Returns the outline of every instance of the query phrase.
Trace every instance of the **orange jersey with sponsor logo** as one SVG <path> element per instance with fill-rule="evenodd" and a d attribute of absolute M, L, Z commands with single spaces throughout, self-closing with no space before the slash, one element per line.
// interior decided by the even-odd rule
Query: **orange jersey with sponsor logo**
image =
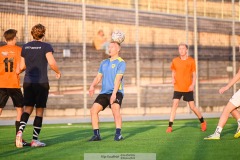
<path fill-rule="evenodd" d="M 174 91 L 183 92 L 189 92 L 189 88 L 192 83 L 193 77 L 193 73 L 196 72 L 196 68 L 194 59 L 191 57 L 189 57 L 185 60 L 181 60 L 181 58 L 179 57 L 177 57 L 172 60 L 171 69 L 171 70 L 175 72 L 175 78 Z"/>
<path fill-rule="evenodd" d="M 21 48 L 17 46 L 10 45 L 7 45 L 0 47 L 0 88 L 20 88 L 20 79 L 19 75 L 16 74 L 16 70 L 18 66 L 19 68 L 21 53 Z"/>

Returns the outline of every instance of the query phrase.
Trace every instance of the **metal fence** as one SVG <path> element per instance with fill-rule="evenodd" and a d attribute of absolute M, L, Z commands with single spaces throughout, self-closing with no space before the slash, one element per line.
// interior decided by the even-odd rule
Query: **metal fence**
<path fill-rule="evenodd" d="M 99 30 L 103 30 L 108 41 L 113 30 L 121 30 L 125 32 L 126 38 L 122 47 L 122 56 L 127 62 L 126 85 L 134 88 L 134 96 L 132 101 L 137 102 L 131 105 L 139 108 L 149 106 L 154 93 L 161 95 L 162 91 L 158 87 L 169 87 L 171 74 L 169 67 L 172 58 L 178 55 L 177 46 L 180 42 L 186 42 L 190 47 L 189 52 L 196 60 L 198 75 L 195 93 L 196 106 L 215 106 L 224 105 L 232 93 L 236 91 L 236 86 L 233 87 L 233 91 L 226 93 L 226 96 L 219 96 L 216 102 L 217 89 L 228 82 L 236 73 L 237 67 L 236 60 L 239 60 L 238 50 L 238 46 L 240 39 L 240 6 L 239 8 L 240 1 L 228 0 L 126 0 L 122 1 L 116 0 L 2 0 L 0 8 L 0 31 L 2 36 L 4 31 L 10 28 L 14 28 L 18 30 L 19 41 L 18 46 L 31 40 L 30 30 L 32 26 L 38 23 L 44 24 L 47 28 L 46 37 L 46 41 L 53 45 L 55 51 L 54 55 L 60 64 L 64 77 L 60 82 L 52 80 L 52 92 L 58 91 L 62 93 L 71 90 L 81 90 L 83 97 L 77 100 L 86 110 L 89 105 L 87 94 L 87 88 L 90 83 L 97 72 L 98 65 L 105 56 L 102 51 L 96 51 L 92 44 L 94 38 Z M 159 97 L 153 103 L 159 106 Z M 156 92 L 150 93 L 153 88 L 158 88 Z M 1 44 L 3 44 L 3 38 L 1 37 Z M 52 74 L 50 71 L 50 79 Z"/>

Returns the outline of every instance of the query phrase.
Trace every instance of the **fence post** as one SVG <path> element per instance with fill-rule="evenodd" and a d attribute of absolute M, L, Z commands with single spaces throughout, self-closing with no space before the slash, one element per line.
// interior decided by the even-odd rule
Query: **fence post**
<path fill-rule="evenodd" d="M 27 43 L 28 41 L 28 0 L 24 0 L 24 42 Z"/>
<path fill-rule="evenodd" d="M 86 32 L 85 27 L 86 15 L 85 10 L 86 12 L 85 1 L 86 0 L 82 0 L 82 37 L 83 53 L 83 91 L 84 107 L 84 116 L 86 116 L 87 112 L 87 83 L 86 66 Z"/>
<path fill-rule="evenodd" d="M 137 106 L 138 110 L 140 109 L 141 105 L 141 95 L 140 80 L 140 66 L 139 51 L 139 17 L 138 4 L 138 0 L 135 0 L 135 28 L 136 32 L 134 33 L 136 33 L 135 38 L 136 36 L 135 42 L 136 40 L 136 70 L 137 78 L 136 76 L 137 88 Z"/>
<path fill-rule="evenodd" d="M 197 0 L 194 0 L 194 57 L 196 65 L 196 77 L 195 92 L 195 103 L 198 108 L 199 105 L 199 89 L 198 74 L 198 41 L 197 32 L 198 34 L 197 27 Z"/>

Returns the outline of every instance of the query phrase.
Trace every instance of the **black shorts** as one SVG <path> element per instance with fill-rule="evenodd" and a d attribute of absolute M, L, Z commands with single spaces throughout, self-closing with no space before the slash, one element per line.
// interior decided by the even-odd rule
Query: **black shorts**
<path fill-rule="evenodd" d="M 32 106 L 38 108 L 46 108 L 47 98 L 48 100 L 49 88 L 49 83 L 25 83 L 23 84 L 24 94 L 24 105 L 27 106 Z"/>
<path fill-rule="evenodd" d="M 10 96 L 13 102 L 14 107 L 21 107 L 21 109 L 24 105 L 23 104 L 23 96 L 22 92 L 20 88 L 0 88 L 0 108 L 4 108 L 5 107 L 7 102 Z"/>
<path fill-rule="evenodd" d="M 190 101 L 194 101 L 193 92 L 194 91 L 186 92 L 182 92 L 174 91 L 173 98 L 174 99 L 181 99 L 182 95 L 183 96 L 183 100 L 189 102 Z"/>
<path fill-rule="evenodd" d="M 98 103 L 98 104 L 102 105 L 103 109 L 104 110 L 108 105 L 111 109 L 110 99 L 112 94 L 99 94 L 95 100 L 94 103 Z M 122 103 L 123 97 L 122 93 L 118 92 L 117 92 L 116 96 L 116 100 L 113 102 L 119 104 L 120 106 L 120 108 Z"/>

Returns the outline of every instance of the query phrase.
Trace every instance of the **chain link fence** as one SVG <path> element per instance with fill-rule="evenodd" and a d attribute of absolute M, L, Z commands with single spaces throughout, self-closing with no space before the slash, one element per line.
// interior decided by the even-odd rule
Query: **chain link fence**
<path fill-rule="evenodd" d="M 109 42 L 111 34 L 114 30 L 121 30 L 126 33 L 126 38 L 122 46 L 121 56 L 127 63 L 127 70 L 125 76 L 125 92 L 126 92 L 124 105 L 128 107 L 149 108 L 170 107 L 173 89 L 171 82 L 171 74 L 170 65 L 172 58 L 178 55 L 178 51 L 177 47 L 180 42 L 186 42 L 190 47 L 189 54 L 197 60 L 198 72 L 197 87 L 195 93 L 196 101 L 197 105 L 202 107 L 204 111 L 212 111 L 214 106 L 222 106 L 226 104 L 232 93 L 236 91 L 237 85 L 223 95 L 218 95 L 218 89 L 227 83 L 237 71 L 239 65 L 235 62 L 240 60 L 239 54 L 240 26 L 240 1 L 228 0 L 167 0 L 163 1 L 157 0 L 126 0 L 122 1 L 116 0 L 2 0 L 0 8 L 0 32 L 3 36 L 4 31 L 10 28 L 18 29 L 19 40 L 18 45 L 22 45 L 27 42 L 32 40 L 30 32 L 32 26 L 38 23 L 45 25 L 47 29 L 45 41 L 52 44 L 54 48 L 54 53 L 63 75 L 62 79 L 58 81 L 54 79 L 54 73 L 49 71 L 51 90 L 51 95 L 64 95 L 64 97 L 52 96 L 49 101 L 49 105 L 55 108 L 68 107 L 69 105 L 86 109 L 90 107 L 93 101 L 87 95 L 87 90 L 94 77 L 97 73 L 100 62 L 107 57 L 103 50 L 96 50 L 93 44 L 95 38 L 99 30 L 103 31 L 106 38 Z M 5 44 L 4 43 L 3 37 L 0 37 L 1 45 Z M 181 103 L 180 106 L 185 106 L 185 103 Z"/>

